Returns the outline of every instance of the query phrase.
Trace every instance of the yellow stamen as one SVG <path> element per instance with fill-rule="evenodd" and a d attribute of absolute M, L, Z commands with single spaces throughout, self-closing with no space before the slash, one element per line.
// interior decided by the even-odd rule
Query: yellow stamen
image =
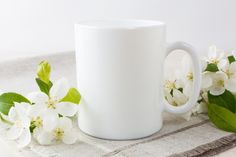
<path fill-rule="evenodd" d="M 165 88 L 172 90 L 172 89 L 176 89 L 175 81 L 166 80 L 165 83 Z"/>
<path fill-rule="evenodd" d="M 58 102 L 50 98 L 49 99 L 47 103 L 47 107 L 51 109 L 55 109 L 57 107 L 55 107 Z"/>
<path fill-rule="evenodd" d="M 43 125 L 43 121 L 42 118 L 38 116 L 38 117 L 32 119 L 31 124 L 32 122 L 34 126 L 39 128 L 40 127 L 44 126 Z"/>
<path fill-rule="evenodd" d="M 215 64 L 217 64 L 221 61 L 215 58 L 212 59 L 208 62 Z"/>
<path fill-rule="evenodd" d="M 216 84 L 218 85 L 216 86 L 224 86 L 224 80 L 217 80 Z"/>
<path fill-rule="evenodd" d="M 60 128 L 56 128 L 54 131 L 54 136 L 56 140 L 61 140 L 63 138 L 64 134 L 64 130 Z"/>
<path fill-rule="evenodd" d="M 228 68 L 225 72 L 229 79 L 230 78 L 235 74 L 232 72 L 231 72 Z"/>
<path fill-rule="evenodd" d="M 193 79 L 193 73 L 191 72 L 189 72 L 186 77 L 187 77 L 188 80 L 192 81 Z"/>

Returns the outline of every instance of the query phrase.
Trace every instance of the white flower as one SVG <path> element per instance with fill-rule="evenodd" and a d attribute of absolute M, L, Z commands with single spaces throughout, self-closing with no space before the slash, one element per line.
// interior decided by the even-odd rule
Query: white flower
<path fill-rule="evenodd" d="M 52 110 L 48 110 L 43 107 L 43 105 L 35 105 L 37 104 L 30 106 L 28 113 L 27 113 L 30 118 L 31 122 L 31 124 L 34 128 L 33 133 L 34 136 L 36 131 L 43 129 L 46 130 L 51 130 L 56 124 L 55 125 L 58 116 L 57 112 L 56 112 Z"/>
<path fill-rule="evenodd" d="M 232 62 L 231 64 L 227 61 L 221 68 L 222 71 L 226 74 L 228 79 L 225 82 L 225 88 L 231 91 L 232 92 L 236 92 L 236 62 Z"/>
<path fill-rule="evenodd" d="M 203 113 L 207 113 L 207 104 L 203 102 L 199 103 L 195 103 L 197 104 L 189 111 L 181 115 L 181 117 L 188 121 L 190 120 L 192 115 L 197 115 Z"/>
<path fill-rule="evenodd" d="M 212 76 L 212 75 L 215 73 L 206 71 L 202 73 L 201 87 L 202 89 L 206 89 L 210 87 L 212 84 L 213 83 Z"/>
<path fill-rule="evenodd" d="M 208 90 L 201 90 L 201 95 L 203 102 L 209 103 L 208 102 Z"/>
<path fill-rule="evenodd" d="M 193 76 L 192 64 L 191 60 L 188 55 L 184 55 L 181 63 L 181 70 L 176 71 L 176 76 L 180 81 L 181 79 L 184 85 L 183 89 L 183 93 L 187 96 L 190 96 L 192 93 Z"/>
<path fill-rule="evenodd" d="M 42 129 L 41 130 L 37 130 L 36 135 L 37 133 L 36 138 L 39 143 L 43 145 L 48 145 L 54 142 L 61 141 L 66 144 L 71 144 L 75 143 L 78 137 L 75 131 L 72 126 L 72 122 L 69 118 L 65 117 L 60 117 L 59 119 L 58 117 L 55 127 L 50 131 L 46 131 Z"/>
<path fill-rule="evenodd" d="M 164 94 L 165 92 L 165 96 L 167 100 L 171 105 L 176 106 L 180 106 L 184 104 L 188 101 L 188 97 L 181 92 L 182 91 L 177 90 L 173 90 L 173 97 L 170 92 L 165 91 Z"/>
<path fill-rule="evenodd" d="M 204 102 L 200 102 L 199 104 L 198 102 L 197 111 L 198 114 L 203 113 L 207 113 L 208 112 L 208 108 L 206 103 Z"/>
<path fill-rule="evenodd" d="M 13 124 L 9 130 L 7 132 L 7 137 L 12 140 L 17 140 L 18 144 L 19 142 L 19 147 L 24 147 L 28 145 L 30 143 L 31 139 L 31 134 L 29 129 L 30 125 L 30 120 L 27 116 L 26 111 L 28 109 L 24 107 L 27 105 L 29 106 L 29 104 L 21 103 L 15 103 L 15 106 L 10 109 L 8 116 L 8 120 Z"/>
<path fill-rule="evenodd" d="M 226 89 L 232 92 L 236 92 L 236 62 L 234 62 L 230 64 L 229 63 L 228 61 L 223 61 L 225 62 L 221 62 L 220 69 L 222 71 L 219 71 L 215 73 L 211 74 L 212 80 L 212 86 L 210 87 L 209 88 L 211 94 L 214 95 L 220 95 L 224 93 L 225 89 Z"/>
<path fill-rule="evenodd" d="M 210 46 L 209 48 L 208 57 L 203 59 L 205 60 L 205 61 L 209 63 L 212 63 L 218 65 L 223 58 L 224 58 L 225 54 L 221 51 L 216 48 L 216 46 L 212 45 L 214 46 Z"/>
<path fill-rule="evenodd" d="M 210 87 L 209 88 L 211 94 L 214 95 L 220 95 L 224 93 L 225 89 L 225 83 L 227 80 L 227 76 L 224 72 L 218 71 L 210 76 L 212 76 L 213 83 L 212 81 L 212 86 Z"/>
<path fill-rule="evenodd" d="M 164 86 L 164 91 L 170 93 L 172 91 L 177 90 L 183 86 L 181 80 L 174 79 L 170 79 L 170 78 L 166 80 L 165 79 Z"/>
<path fill-rule="evenodd" d="M 31 101 L 31 102 L 35 103 L 33 106 L 35 112 L 41 112 L 43 113 L 48 112 L 47 115 L 59 114 L 63 116 L 73 116 L 76 114 L 77 110 L 77 105 L 70 102 L 60 102 L 61 99 L 64 98 L 69 90 L 69 88 L 67 80 L 63 78 L 64 79 L 61 79 L 56 82 L 55 83 L 50 90 L 49 95 L 49 96 L 42 92 L 34 92 L 28 95 L 28 97 Z M 53 119 L 52 117 L 54 116 L 50 116 L 51 121 Z"/>
<path fill-rule="evenodd" d="M 197 115 L 203 113 L 207 113 L 208 110 L 206 101 L 208 101 L 207 98 L 208 100 L 207 96 L 207 92 L 203 91 L 201 91 L 201 94 L 198 99 L 201 102 L 197 102 L 193 108 L 189 111 L 181 115 L 181 117 L 188 121 L 190 120 L 192 115 Z"/>

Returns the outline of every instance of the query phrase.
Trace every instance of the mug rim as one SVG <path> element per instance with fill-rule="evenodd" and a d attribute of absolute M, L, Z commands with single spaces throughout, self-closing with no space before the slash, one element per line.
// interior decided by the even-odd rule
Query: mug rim
<path fill-rule="evenodd" d="M 97 29 L 135 29 L 155 27 L 165 26 L 165 23 L 161 21 L 155 20 L 150 20 L 132 19 L 125 19 L 113 20 L 115 19 L 109 20 L 110 19 L 106 20 L 86 20 L 80 21 L 74 25 L 76 26 L 74 27 L 79 27 Z"/>

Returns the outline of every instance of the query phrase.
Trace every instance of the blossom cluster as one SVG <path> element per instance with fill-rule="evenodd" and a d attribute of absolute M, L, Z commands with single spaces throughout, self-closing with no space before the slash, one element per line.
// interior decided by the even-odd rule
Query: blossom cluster
<path fill-rule="evenodd" d="M 216 46 L 210 46 L 209 48 L 208 57 L 204 57 L 201 61 L 202 65 L 201 64 L 202 72 L 201 90 L 198 101 L 192 110 L 182 115 L 186 120 L 190 120 L 191 116 L 200 113 L 207 113 L 207 106 L 209 102 L 208 98 L 210 94 L 210 96 L 215 97 L 223 95 L 227 91 L 234 93 L 236 92 L 236 64 L 235 59 L 236 55 L 233 50 L 233 52 L 227 53 L 222 50 L 217 49 Z M 188 100 L 192 93 L 192 86 L 194 77 L 193 74 L 191 61 L 189 56 L 185 55 L 182 59 L 182 68 L 177 70 L 174 74 L 175 75 L 170 77 L 165 78 L 164 89 L 164 94 L 166 99 L 171 105 L 178 106 L 184 105 Z"/>
<path fill-rule="evenodd" d="M 53 83 L 50 80 L 50 71 L 51 69 L 49 63 L 44 61 L 39 64 L 37 73 L 38 77 L 36 81 L 39 87 L 40 91 L 37 91 L 30 93 L 25 97 L 19 94 L 15 93 L 2 93 L 0 96 L 0 106 L 4 101 L 5 105 L 10 107 L 6 110 L 1 110 L 1 119 L 11 125 L 7 131 L 7 137 L 12 140 L 16 140 L 20 148 L 21 147 L 25 147 L 31 142 L 32 138 L 36 140 L 39 144 L 44 145 L 49 145 L 55 143 L 57 143 L 61 141 L 66 144 L 72 144 L 76 142 L 77 138 L 77 134 L 73 125 L 73 117 L 76 116 L 78 110 L 78 106 L 80 99 L 80 95 L 75 88 L 70 88 L 68 81 L 64 77 Z"/>

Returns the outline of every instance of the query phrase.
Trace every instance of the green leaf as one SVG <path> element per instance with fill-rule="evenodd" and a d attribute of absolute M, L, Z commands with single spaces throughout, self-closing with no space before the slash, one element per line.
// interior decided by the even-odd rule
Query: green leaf
<path fill-rule="evenodd" d="M 216 96 L 210 94 L 210 92 L 208 92 L 208 95 L 209 103 L 213 103 L 220 106 L 225 108 L 229 110 L 234 113 L 236 112 L 236 100 L 234 96 L 230 91 L 226 90 L 225 91 L 222 95 Z"/>
<path fill-rule="evenodd" d="M 37 70 L 37 75 L 39 79 L 40 79 L 47 84 L 49 84 L 50 80 L 50 75 L 51 69 L 50 65 L 47 61 L 43 61 L 38 65 Z"/>
<path fill-rule="evenodd" d="M 20 103 L 23 102 L 32 104 L 31 103 L 26 97 L 25 97 L 17 93 L 11 92 L 7 92 L 9 93 L 3 93 L 0 97 L 0 101 L 9 102 L 16 102 Z"/>
<path fill-rule="evenodd" d="M 28 99 L 21 95 L 16 93 L 10 92 L 9 93 L 5 93 L 0 96 L 0 112 L 6 115 L 8 115 L 8 113 L 10 109 L 14 104 L 14 102 L 18 102 L 19 103 L 23 102 L 31 104 L 31 103 Z"/>
<path fill-rule="evenodd" d="M 216 64 L 212 63 L 209 63 L 206 68 L 205 71 L 214 72 L 219 71 L 219 70 Z"/>
<path fill-rule="evenodd" d="M 228 56 L 228 60 L 230 64 L 231 63 L 235 61 L 235 60 L 234 56 Z"/>
<path fill-rule="evenodd" d="M 225 108 L 215 104 L 208 104 L 208 115 L 211 121 L 214 125 L 220 129 L 231 132 L 236 132 L 236 118 L 235 114 Z"/>
<path fill-rule="evenodd" d="M 0 112 L 6 115 L 8 115 L 10 108 L 15 104 L 12 102 L 8 102 L 0 101 Z"/>
<path fill-rule="evenodd" d="M 53 85 L 51 81 L 50 80 L 48 84 L 41 80 L 42 79 L 36 78 L 36 83 L 37 81 L 38 86 L 42 92 L 43 92 L 48 95 L 49 95 L 49 92 L 52 86 Z"/>
<path fill-rule="evenodd" d="M 70 102 L 75 104 L 79 104 L 81 97 L 80 93 L 78 92 L 76 88 L 70 88 L 70 89 L 67 94 L 61 101 L 62 102 Z"/>

